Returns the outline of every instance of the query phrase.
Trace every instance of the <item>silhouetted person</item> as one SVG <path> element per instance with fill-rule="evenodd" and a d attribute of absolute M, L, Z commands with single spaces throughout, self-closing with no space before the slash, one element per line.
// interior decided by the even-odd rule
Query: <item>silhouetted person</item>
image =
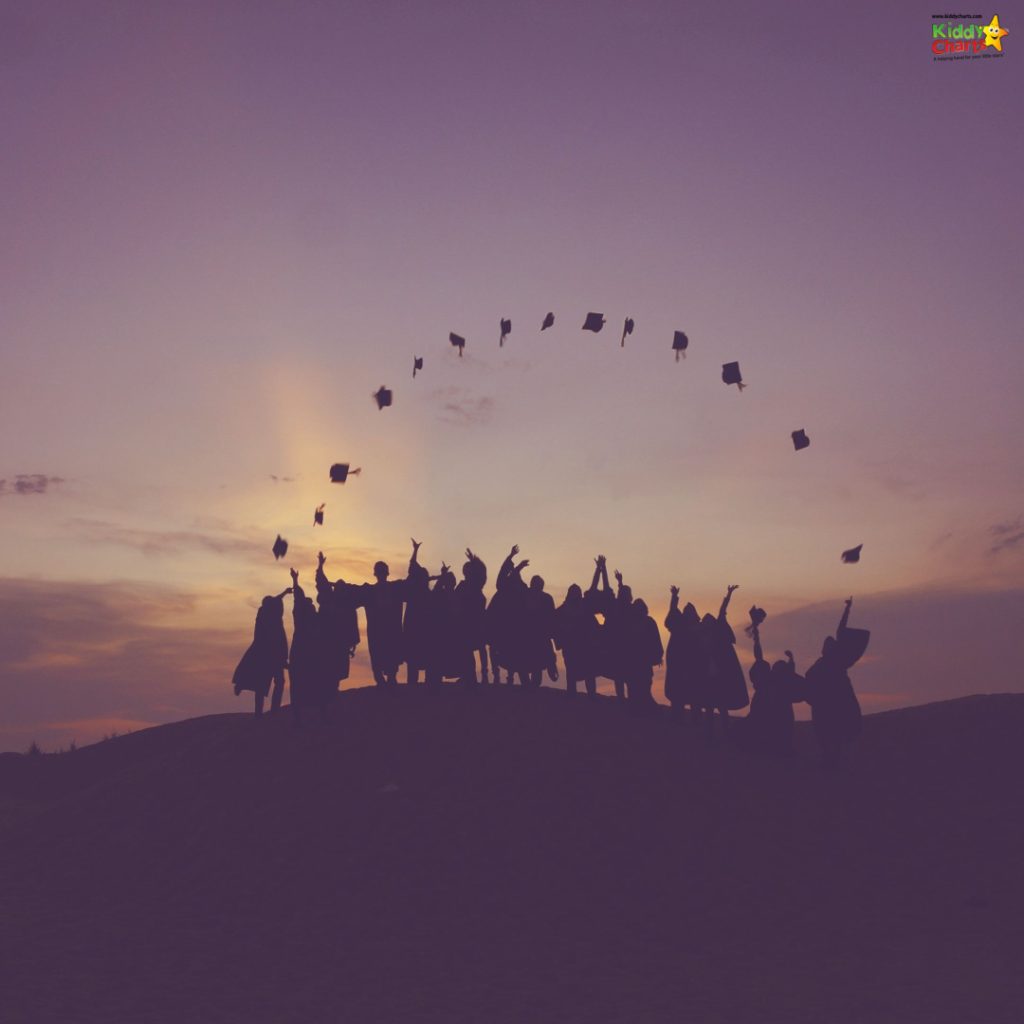
<path fill-rule="evenodd" d="M 544 580 L 536 574 L 531 580 L 523 601 L 520 639 L 520 668 L 525 673 L 524 684 L 535 690 L 541 686 L 542 676 L 545 670 L 552 681 L 557 681 L 558 677 L 553 642 L 555 623 L 555 607 L 553 599 L 544 589 Z"/>
<path fill-rule="evenodd" d="M 254 708 L 256 717 L 263 715 L 265 699 L 272 685 L 271 711 L 277 711 L 281 707 L 285 682 L 285 670 L 288 660 L 288 643 L 283 621 L 284 611 L 283 597 L 291 591 L 287 589 L 280 594 L 264 597 L 256 616 L 253 641 L 242 657 L 233 675 L 233 686 L 236 697 L 244 690 L 254 691 L 255 704 Z"/>
<path fill-rule="evenodd" d="M 356 603 L 364 608 L 367 621 L 367 636 L 372 671 L 376 684 L 381 687 L 396 685 L 398 667 L 402 659 L 402 617 L 406 580 L 389 581 L 389 568 L 386 562 L 379 561 L 374 564 L 375 583 L 362 585 L 356 589 Z"/>
<path fill-rule="evenodd" d="M 753 638 L 755 660 L 748 673 L 754 691 L 747 719 L 747 734 L 751 748 L 764 753 L 787 755 L 793 751 L 794 723 L 793 703 L 803 699 L 803 678 L 797 675 L 792 652 L 786 650 L 787 660 L 780 660 L 770 665 L 763 655 L 759 627 L 756 623 L 749 630 Z"/>
<path fill-rule="evenodd" d="M 332 678 L 325 654 L 326 645 L 323 623 L 311 598 L 307 597 L 298 581 L 298 573 L 292 568 L 293 618 L 293 632 L 291 653 L 289 660 L 291 703 L 296 724 L 300 723 L 306 708 L 316 708 L 325 719 L 329 702 L 336 692 L 336 685 Z"/>
<path fill-rule="evenodd" d="M 555 611 L 555 644 L 562 651 L 567 691 L 570 695 L 575 695 L 579 681 L 584 682 L 588 696 L 596 697 L 596 660 L 600 647 L 599 624 L 580 587 L 573 583 L 568 589 L 565 600 Z"/>
<path fill-rule="evenodd" d="M 464 682 L 475 684 L 478 680 L 475 660 L 479 655 L 480 667 L 479 683 L 488 684 L 488 659 L 486 643 L 486 600 L 483 589 L 487 579 L 487 569 L 483 561 L 467 547 L 466 552 L 467 560 L 462 569 L 462 578 L 455 590 L 459 613 L 459 622 L 465 665 L 462 673 Z"/>
<path fill-rule="evenodd" d="M 431 633 L 431 596 L 428 570 L 418 563 L 419 542 L 412 540 L 413 548 L 408 569 L 402 639 L 402 655 L 407 667 L 407 685 L 418 685 L 421 668 L 425 670 L 428 662 Z"/>
<path fill-rule="evenodd" d="M 616 697 L 621 701 L 626 700 L 626 685 L 631 665 L 630 650 L 633 638 L 632 592 L 630 587 L 624 584 L 622 573 L 616 570 L 615 575 L 617 586 L 615 600 L 610 603 L 606 612 L 605 632 L 607 665 L 606 669 L 614 683 Z M 602 566 L 603 579 L 607 585 L 607 570 Z"/>
<path fill-rule="evenodd" d="M 702 633 L 705 639 L 708 658 L 708 693 L 705 699 L 711 702 L 706 705 L 707 725 L 709 730 L 713 729 L 713 712 L 718 709 L 723 732 L 727 732 L 730 722 L 728 711 L 746 707 L 749 702 L 745 676 L 735 650 L 735 636 L 727 620 L 727 610 L 733 592 L 738 589 L 738 585 L 728 585 L 717 619 L 707 614 L 702 621 Z"/>
<path fill-rule="evenodd" d="M 430 633 L 427 648 L 426 677 L 427 685 L 433 690 L 439 690 L 445 679 L 463 679 L 465 667 L 464 647 L 461 642 L 459 614 L 459 608 L 455 593 L 456 579 L 444 563 L 435 581 L 428 604 Z"/>
<path fill-rule="evenodd" d="M 828 636 L 824 642 L 821 656 L 806 673 L 806 700 L 811 705 L 813 727 L 822 751 L 823 766 L 831 772 L 839 768 L 843 746 L 859 735 L 861 728 L 861 710 L 846 670 L 859 659 L 867 645 L 868 631 L 848 629 L 847 625 L 853 598 L 846 601 L 835 637 Z"/>
<path fill-rule="evenodd" d="M 657 623 L 649 614 L 646 604 L 641 598 L 631 604 L 628 631 L 629 639 L 627 651 L 627 680 L 629 704 L 639 710 L 651 707 L 655 704 L 652 694 L 653 668 L 661 664 L 664 656 L 664 649 Z"/>
<path fill-rule="evenodd" d="M 315 579 L 316 584 L 319 621 L 323 645 L 324 669 L 334 685 L 335 690 L 339 690 L 341 682 L 349 678 L 351 660 L 360 641 L 355 588 L 340 578 L 332 584 L 323 570 L 327 558 L 320 551 Z"/>
<path fill-rule="evenodd" d="M 688 706 L 690 710 L 690 721 L 698 725 L 704 704 L 704 695 L 702 690 L 706 685 L 708 673 L 708 652 L 701 634 L 701 620 L 693 604 L 688 603 L 679 611 L 679 588 L 672 585 L 669 610 L 664 623 L 670 634 L 666 653 L 665 694 L 676 715 L 681 718 Z"/>
<path fill-rule="evenodd" d="M 529 563 L 528 559 L 516 564 L 514 560 L 520 549 L 515 544 L 499 569 L 495 584 L 496 590 L 487 608 L 485 620 L 492 667 L 496 683 L 501 682 L 500 671 L 503 667 L 507 674 L 507 683 L 511 686 L 517 673 L 524 682 L 522 664 L 522 641 L 524 610 L 527 587 L 521 576 L 521 572 Z"/>
<path fill-rule="evenodd" d="M 607 621 L 616 598 L 608 580 L 605 555 L 599 554 L 595 559 L 595 568 L 590 586 L 584 594 L 584 605 L 591 613 L 597 626 L 595 645 L 591 659 L 594 675 L 614 679 Z"/>

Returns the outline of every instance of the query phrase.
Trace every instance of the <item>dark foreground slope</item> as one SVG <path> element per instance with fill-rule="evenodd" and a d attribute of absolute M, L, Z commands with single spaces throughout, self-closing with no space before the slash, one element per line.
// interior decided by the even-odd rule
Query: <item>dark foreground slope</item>
<path fill-rule="evenodd" d="M 789 763 L 766 762 L 700 739 L 660 715 L 638 721 L 603 699 L 594 704 L 556 692 L 386 693 L 346 692 L 330 726 L 294 729 L 289 720 L 220 715 L 153 729 L 60 756 L 0 758 L 2 988 L 0 1018 L 20 1021 L 662 1021 L 1020 1021 L 1022 998 L 1021 774 L 1024 696 L 980 697 L 870 717 L 858 749 L 841 778 L 823 777 L 815 768 L 805 726 L 800 757 Z"/>

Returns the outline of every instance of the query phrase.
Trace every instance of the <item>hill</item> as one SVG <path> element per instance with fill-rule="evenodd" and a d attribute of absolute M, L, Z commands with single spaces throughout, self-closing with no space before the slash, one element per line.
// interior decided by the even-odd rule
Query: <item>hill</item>
<path fill-rule="evenodd" d="M 1019 962 L 1024 822 L 1020 813 L 1024 695 L 982 696 L 871 716 L 841 777 L 824 776 L 815 765 L 809 726 L 799 726 L 800 754 L 789 762 L 765 760 L 699 737 L 662 714 L 636 719 L 605 699 L 570 701 L 562 691 L 382 692 L 346 691 L 331 722 L 295 729 L 288 717 L 211 716 L 150 729 L 63 755 L 0 757 L 0 888 L 4 1021 L 27 1021 L 909 1021 L 1017 1021 L 1024 990 Z"/>

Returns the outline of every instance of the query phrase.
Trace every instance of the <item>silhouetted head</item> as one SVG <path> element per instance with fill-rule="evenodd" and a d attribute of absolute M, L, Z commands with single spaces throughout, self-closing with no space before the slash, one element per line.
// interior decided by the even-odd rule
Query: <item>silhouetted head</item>
<path fill-rule="evenodd" d="M 453 591 L 456 584 L 456 580 L 454 574 L 449 570 L 445 570 L 440 573 L 435 585 L 435 591 L 447 593 Z"/>
<path fill-rule="evenodd" d="M 385 561 L 377 561 L 374 566 L 373 570 L 375 578 L 380 582 L 383 582 L 387 580 L 389 575 L 389 567 Z"/>
<path fill-rule="evenodd" d="M 467 583 L 476 588 L 482 589 L 486 583 L 487 575 L 486 567 L 483 561 L 478 557 L 473 557 L 465 563 L 462 568 L 463 577 Z"/>
<path fill-rule="evenodd" d="M 632 606 L 638 617 L 646 617 L 648 614 L 648 607 L 643 599 L 637 599 Z"/>
<path fill-rule="evenodd" d="M 283 616 L 284 608 L 283 598 L 269 595 L 264 597 L 261 603 L 261 609 L 266 614 L 275 613 Z"/>
<path fill-rule="evenodd" d="M 684 624 L 691 628 L 700 624 L 700 617 L 694 605 L 688 602 L 685 606 L 682 612 L 682 616 Z"/>
<path fill-rule="evenodd" d="M 582 603 L 583 595 L 581 587 L 577 584 L 571 584 L 568 589 L 566 595 L 565 603 L 574 606 Z"/>
<path fill-rule="evenodd" d="M 543 578 L 538 575 L 534 575 L 531 579 L 530 584 L 530 589 L 539 592 L 543 592 L 545 584 Z"/>
<path fill-rule="evenodd" d="M 632 592 L 630 586 L 624 584 L 620 589 L 618 596 L 618 600 L 622 603 L 627 605 L 632 602 Z"/>
<path fill-rule="evenodd" d="M 701 618 L 700 623 L 704 630 L 709 631 L 717 628 L 718 622 L 715 616 L 709 613 L 707 613 Z"/>
<path fill-rule="evenodd" d="M 791 675 L 792 673 L 792 667 L 788 661 L 784 660 L 779 660 L 772 664 L 771 670 L 773 675 L 781 677 Z"/>
<path fill-rule="evenodd" d="M 836 639 L 832 636 L 827 636 L 824 641 L 821 653 L 823 658 L 830 658 L 836 656 L 838 649 Z"/>

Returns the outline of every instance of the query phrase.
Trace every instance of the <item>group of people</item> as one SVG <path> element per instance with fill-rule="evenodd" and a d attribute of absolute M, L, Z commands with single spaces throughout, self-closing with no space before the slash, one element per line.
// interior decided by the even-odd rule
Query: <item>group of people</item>
<path fill-rule="evenodd" d="M 234 672 L 234 692 L 253 691 L 256 715 L 262 715 L 268 695 L 274 712 L 281 707 L 288 669 L 291 706 L 297 723 L 310 708 L 324 715 L 350 670 L 350 663 L 361 640 L 357 609 L 364 608 L 371 670 L 378 687 L 396 687 L 401 666 L 406 665 L 405 684 L 437 690 L 447 679 L 468 688 L 490 683 L 539 689 L 544 675 L 559 680 L 556 651 L 561 651 L 567 693 L 596 696 L 598 676 L 612 680 L 617 699 L 640 711 L 653 707 L 653 668 L 665 662 L 665 695 L 677 716 L 712 733 L 717 719 L 722 730 L 730 729 L 730 712 L 750 706 L 744 725 L 744 742 L 766 753 L 784 754 L 793 750 L 794 702 L 808 701 L 826 765 L 837 766 L 843 745 L 860 731 L 860 708 L 846 672 L 865 651 L 869 633 L 848 627 L 852 598 L 847 601 L 835 636 L 826 639 L 821 656 L 802 677 L 791 654 L 771 665 L 764 659 L 760 633 L 766 614 L 754 606 L 746 632 L 753 640 L 754 662 L 748 674 L 755 694 L 751 700 L 727 613 L 736 585 L 729 586 L 717 614 L 700 616 L 691 602 L 679 609 L 679 589 L 673 585 L 665 626 L 669 634 L 667 650 L 645 602 L 635 597 L 617 570 L 612 588 L 604 556 L 598 555 L 588 590 L 573 583 L 558 607 L 538 574 L 524 579 L 529 560 L 516 561 L 520 549 L 514 545 L 499 569 L 490 601 L 486 598 L 487 569 L 483 561 L 468 548 L 460 580 L 445 563 L 434 576 L 419 561 L 420 542 L 413 540 L 407 576 L 393 581 L 385 561 L 374 564 L 374 583 L 355 584 L 327 578 L 325 554 L 319 553 L 315 579 L 316 601 L 305 593 L 293 568 L 291 588 L 264 598 L 256 617 L 254 640 Z M 293 596 L 293 632 L 290 651 L 284 625 L 284 596 Z"/>

